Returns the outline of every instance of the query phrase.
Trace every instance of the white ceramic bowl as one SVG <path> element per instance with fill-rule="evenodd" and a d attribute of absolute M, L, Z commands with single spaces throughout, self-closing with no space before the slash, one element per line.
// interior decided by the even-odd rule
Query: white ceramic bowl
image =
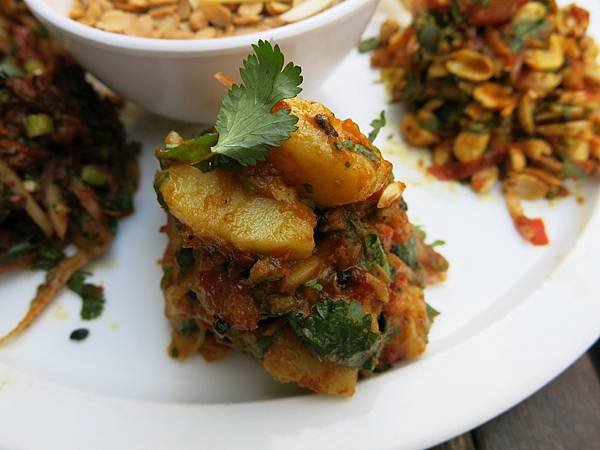
<path fill-rule="evenodd" d="M 85 26 L 67 17 L 72 0 L 25 0 L 32 11 L 44 24 L 55 38 L 64 45 L 87 70 L 109 87 L 126 98 L 153 112 L 176 119 L 193 122 L 213 123 L 225 91 L 212 77 L 219 70 L 237 78 L 240 64 L 250 51 L 250 45 L 260 39 L 266 39 L 279 44 L 287 58 L 302 66 L 304 77 L 303 87 L 307 96 L 325 80 L 338 64 L 358 42 L 377 5 L 380 0 L 346 0 L 340 4 L 308 19 L 282 27 L 250 35 L 204 40 L 167 40 L 140 38 L 111 33 Z"/>

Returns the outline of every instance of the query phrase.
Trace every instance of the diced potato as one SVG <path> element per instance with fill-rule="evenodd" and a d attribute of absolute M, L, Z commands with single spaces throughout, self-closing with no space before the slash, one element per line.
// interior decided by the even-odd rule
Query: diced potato
<path fill-rule="evenodd" d="M 275 340 L 265 355 L 263 361 L 264 368 L 277 380 L 284 383 L 295 382 L 299 385 L 321 393 L 343 396 L 350 396 L 354 394 L 358 373 L 357 369 L 341 366 L 329 361 L 321 361 L 312 354 L 292 332 L 288 329 L 277 336 Z"/>
<path fill-rule="evenodd" d="M 229 243 L 240 250 L 294 259 L 305 258 L 311 255 L 314 247 L 313 230 L 316 224 L 316 219 L 312 210 L 300 202 L 295 196 L 291 195 L 282 200 L 261 197 L 244 189 L 233 173 L 216 170 L 206 173 L 187 165 L 179 165 L 168 168 L 169 174 L 159 187 L 161 194 L 170 213 L 183 223 L 191 228 L 195 235 L 214 240 L 223 244 Z"/>
<path fill-rule="evenodd" d="M 382 159 L 379 152 L 360 131 L 357 125 L 350 120 L 342 121 L 336 118 L 332 112 L 320 103 L 297 99 L 284 100 L 286 105 L 291 109 L 291 113 L 299 118 L 297 131 L 292 134 L 290 139 L 282 143 L 281 147 L 272 150 L 269 159 L 282 173 L 288 182 L 306 197 L 314 199 L 316 203 L 322 206 L 337 206 L 362 201 L 385 186 L 390 180 L 391 164 Z M 366 148 L 371 154 L 371 158 L 343 147 L 342 143 L 357 143 Z M 320 115 L 325 119 L 320 126 L 316 116 Z"/>

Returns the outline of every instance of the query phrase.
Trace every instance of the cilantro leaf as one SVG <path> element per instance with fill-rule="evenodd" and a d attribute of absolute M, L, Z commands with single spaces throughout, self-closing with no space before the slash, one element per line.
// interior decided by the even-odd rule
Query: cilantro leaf
<path fill-rule="evenodd" d="M 256 99 L 262 103 L 273 105 L 283 99 L 296 97 L 302 90 L 299 86 L 302 82 L 301 68 L 290 62 L 284 67 L 284 56 L 277 45 L 273 48 L 269 42 L 263 40 L 252 46 L 255 53 L 248 56 L 240 70 L 240 74 L 244 87 L 255 95 Z"/>
<path fill-rule="evenodd" d="M 529 40 L 535 40 L 542 39 L 550 33 L 551 29 L 550 23 L 545 18 L 538 21 L 530 21 L 526 20 L 518 22 L 507 31 L 504 36 L 508 41 L 509 46 L 513 52 L 518 52 L 527 44 Z"/>
<path fill-rule="evenodd" d="M 392 253 L 396 254 L 404 263 L 414 270 L 419 269 L 420 265 L 417 252 L 417 242 L 414 236 L 409 236 L 403 244 L 399 244 L 393 245 L 391 249 Z"/>
<path fill-rule="evenodd" d="M 372 316 L 364 312 L 362 305 L 356 300 L 347 301 L 342 299 L 325 298 L 316 304 L 312 313 L 307 316 L 297 313 L 290 314 L 289 321 L 293 330 L 318 357 L 331 360 L 343 365 L 351 367 L 360 367 L 376 353 L 382 341 L 382 335 L 371 330 Z"/>
<path fill-rule="evenodd" d="M 392 274 L 392 270 L 386 256 L 384 248 L 379 238 L 376 234 L 367 234 L 364 239 L 364 251 L 366 260 L 365 262 L 368 269 L 371 270 L 377 265 L 381 267 L 391 279 Z"/>
<path fill-rule="evenodd" d="M 352 141 L 348 139 L 341 142 L 334 142 L 335 148 L 339 150 L 345 150 L 353 152 L 361 155 L 375 162 L 379 161 L 379 156 L 371 150 L 361 144 Z"/>
<path fill-rule="evenodd" d="M 284 58 L 278 46 L 272 47 L 269 42 L 260 40 L 257 45 L 253 45 L 254 53 L 245 60 L 240 72 L 243 84 L 233 86 L 223 101 L 215 127 L 219 135 L 217 144 L 211 148 L 212 152 L 224 155 L 233 159 L 243 165 L 251 165 L 265 159 L 271 147 L 275 147 L 288 138 L 291 133 L 296 130 L 297 118 L 284 109 L 271 112 L 276 103 L 284 99 L 295 97 L 302 89 L 298 86 L 302 83 L 301 68 L 290 63 L 283 68 Z"/>
<path fill-rule="evenodd" d="M 104 295 L 102 287 L 85 282 L 86 277 L 90 275 L 90 272 L 81 271 L 77 271 L 70 278 L 67 285 L 70 289 L 81 297 L 83 303 L 80 315 L 83 320 L 92 320 L 98 318 L 102 313 L 104 309 L 105 301 Z"/>
<path fill-rule="evenodd" d="M 371 132 L 369 133 L 368 138 L 371 143 L 375 140 L 379 133 L 382 128 L 385 127 L 386 123 L 385 111 L 381 111 L 379 117 L 373 120 L 370 124 L 372 128 L 373 128 Z"/>

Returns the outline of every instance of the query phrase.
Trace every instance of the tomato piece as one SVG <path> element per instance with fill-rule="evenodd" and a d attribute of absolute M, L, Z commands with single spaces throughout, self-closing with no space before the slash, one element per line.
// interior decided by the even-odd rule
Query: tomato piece
<path fill-rule="evenodd" d="M 469 6 L 468 11 L 470 22 L 473 25 L 479 26 L 498 25 L 511 19 L 518 9 L 518 3 L 514 0 L 492 0 L 487 4 L 473 4 Z"/>
<path fill-rule="evenodd" d="M 572 5 L 569 9 L 569 11 L 572 16 L 577 22 L 582 23 L 586 22 L 585 23 L 589 22 L 589 12 L 586 10 L 575 5 Z"/>
<path fill-rule="evenodd" d="M 549 242 L 545 229 L 544 221 L 538 218 L 532 219 L 522 216 L 514 219 L 515 224 L 521 236 L 526 239 L 534 245 L 539 246 L 547 245 Z"/>

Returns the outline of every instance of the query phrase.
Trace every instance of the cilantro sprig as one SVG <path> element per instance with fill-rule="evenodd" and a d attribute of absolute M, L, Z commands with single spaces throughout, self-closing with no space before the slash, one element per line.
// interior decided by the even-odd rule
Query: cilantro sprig
<path fill-rule="evenodd" d="M 191 163 L 198 163 L 220 155 L 231 159 L 242 165 L 252 165 L 265 159 L 272 147 L 276 147 L 289 138 L 291 133 L 295 131 L 298 118 L 285 109 L 272 110 L 279 101 L 297 96 L 301 91 L 300 85 L 303 80 L 300 67 L 290 62 L 284 66 L 284 56 L 278 45 L 272 46 L 269 42 L 261 40 L 252 47 L 254 52 L 247 57 L 240 69 L 241 84 L 233 86 L 223 100 L 215 125 L 216 133 L 210 133 L 175 146 L 170 146 L 157 152 L 158 159 L 163 159 Z"/>

